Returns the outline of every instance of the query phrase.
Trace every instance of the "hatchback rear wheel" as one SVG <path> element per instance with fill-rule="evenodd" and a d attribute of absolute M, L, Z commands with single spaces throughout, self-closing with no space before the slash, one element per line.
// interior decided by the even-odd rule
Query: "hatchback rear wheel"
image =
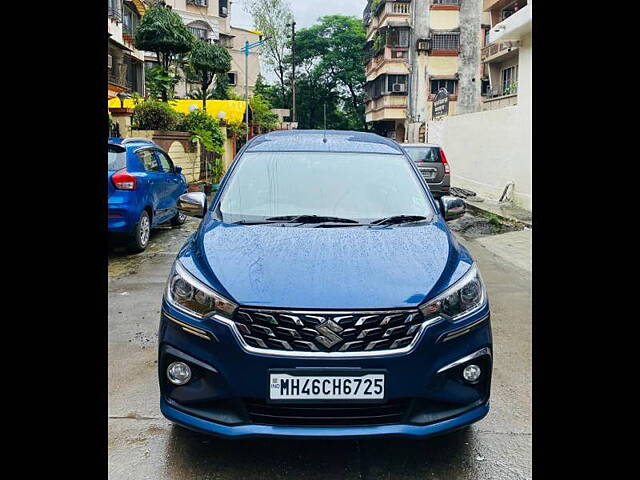
<path fill-rule="evenodd" d="M 150 235 L 151 225 L 149 214 L 146 210 L 143 210 L 135 227 L 133 235 L 130 241 L 129 248 L 132 252 L 137 253 L 144 251 L 147 247 Z"/>

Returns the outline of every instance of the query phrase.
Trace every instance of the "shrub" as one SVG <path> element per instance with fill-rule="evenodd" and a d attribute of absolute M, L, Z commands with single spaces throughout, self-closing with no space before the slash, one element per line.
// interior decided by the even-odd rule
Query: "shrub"
<path fill-rule="evenodd" d="M 196 110 L 182 117 L 176 128 L 181 131 L 185 131 L 190 133 L 199 140 L 203 147 L 208 151 L 214 151 L 222 155 L 225 139 L 224 135 L 219 127 L 217 120 L 212 117 L 201 110 Z"/>
<path fill-rule="evenodd" d="M 134 107 L 134 113 L 132 118 L 132 122 L 135 129 L 146 130 L 171 130 L 175 129 L 180 116 L 167 104 L 159 101 L 146 101 Z"/>

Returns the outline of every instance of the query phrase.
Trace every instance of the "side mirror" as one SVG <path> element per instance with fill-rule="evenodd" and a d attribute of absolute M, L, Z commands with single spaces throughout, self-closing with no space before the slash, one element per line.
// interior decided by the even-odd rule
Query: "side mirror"
<path fill-rule="evenodd" d="M 190 192 L 192 193 L 187 193 L 180 196 L 177 202 L 177 207 L 180 212 L 188 216 L 198 218 L 204 218 L 207 211 L 207 198 L 205 194 L 201 192 Z"/>
<path fill-rule="evenodd" d="M 174 170 L 176 174 L 181 174 L 182 170 L 182 167 L 180 166 L 174 166 Z"/>
<path fill-rule="evenodd" d="M 464 200 L 458 197 L 452 196 L 442 196 L 440 199 L 443 215 L 446 221 L 453 220 L 460 217 L 464 215 L 466 211 L 466 206 Z"/>

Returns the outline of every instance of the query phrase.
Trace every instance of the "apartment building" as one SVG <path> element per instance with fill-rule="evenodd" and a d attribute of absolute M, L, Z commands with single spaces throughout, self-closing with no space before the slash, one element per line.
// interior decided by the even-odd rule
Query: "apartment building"
<path fill-rule="evenodd" d="M 135 30 L 141 18 L 146 11 L 147 7 L 141 0 L 108 0 L 108 99 L 114 98 L 119 92 L 130 93 L 135 92 L 144 96 L 144 52 L 136 49 L 134 45 L 134 38 Z"/>
<path fill-rule="evenodd" d="M 516 105 L 523 94 L 530 97 L 531 92 L 528 88 L 523 92 L 519 81 L 520 77 L 530 76 L 531 66 L 531 0 L 484 0 L 483 10 L 490 16 L 490 24 L 485 32 L 485 45 L 481 51 L 481 59 L 483 63 L 483 97 L 482 110 L 489 110 Z M 524 77 L 525 83 L 529 83 Z"/>
<path fill-rule="evenodd" d="M 218 43 L 227 48 L 232 58 L 232 66 L 228 76 L 229 85 L 233 88 L 236 94 L 243 96 L 245 81 L 245 59 L 243 50 L 245 39 L 252 43 L 259 40 L 259 33 L 231 26 L 230 21 L 232 3 L 231 0 L 165 0 L 163 3 L 172 8 L 180 17 L 195 37 L 203 41 Z M 248 61 L 249 83 L 249 90 L 252 91 L 260 71 L 260 49 L 254 49 L 250 52 Z M 177 86 L 175 94 L 179 98 L 184 98 L 193 91 L 199 91 L 199 84 L 191 83 L 184 78 Z M 149 68 L 158 63 L 155 54 L 146 52 L 145 59 Z M 151 1 L 148 3 L 159 3 Z"/>
<path fill-rule="evenodd" d="M 482 7 L 481 0 L 370 0 L 363 14 L 366 31 L 366 121 L 373 122 L 376 132 L 403 142 L 425 142 L 426 124 L 432 117 L 432 99 L 441 87 L 447 89 L 450 95 L 449 115 L 476 111 L 480 106 L 481 81 L 480 54 Z"/>

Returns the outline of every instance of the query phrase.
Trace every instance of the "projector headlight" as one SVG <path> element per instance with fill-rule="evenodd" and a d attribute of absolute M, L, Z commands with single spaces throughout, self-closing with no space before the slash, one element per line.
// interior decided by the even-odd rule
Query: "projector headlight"
<path fill-rule="evenodd" d="M 178 262 L 176 262 L 169 277 L 166 294 L 166 298 L 169 303 L 180 310 L 199 318 L 209 318 L 217 313 L 221 313 L 226 316 L 231 316 L 237 307 L 235 303 L 223 297 L 215 292 L 192 275 Z"/>
<path fill-rule="evenodd" d="M 419 307 L 423 314 L 428 317 L 436 315 L 442 315 L 453 321 L 478 309 L 486 302 L 486 292 L 479 271 L 474 263 L 466 274 L 456 283 L 436 298 L 424 304 Z"/>

